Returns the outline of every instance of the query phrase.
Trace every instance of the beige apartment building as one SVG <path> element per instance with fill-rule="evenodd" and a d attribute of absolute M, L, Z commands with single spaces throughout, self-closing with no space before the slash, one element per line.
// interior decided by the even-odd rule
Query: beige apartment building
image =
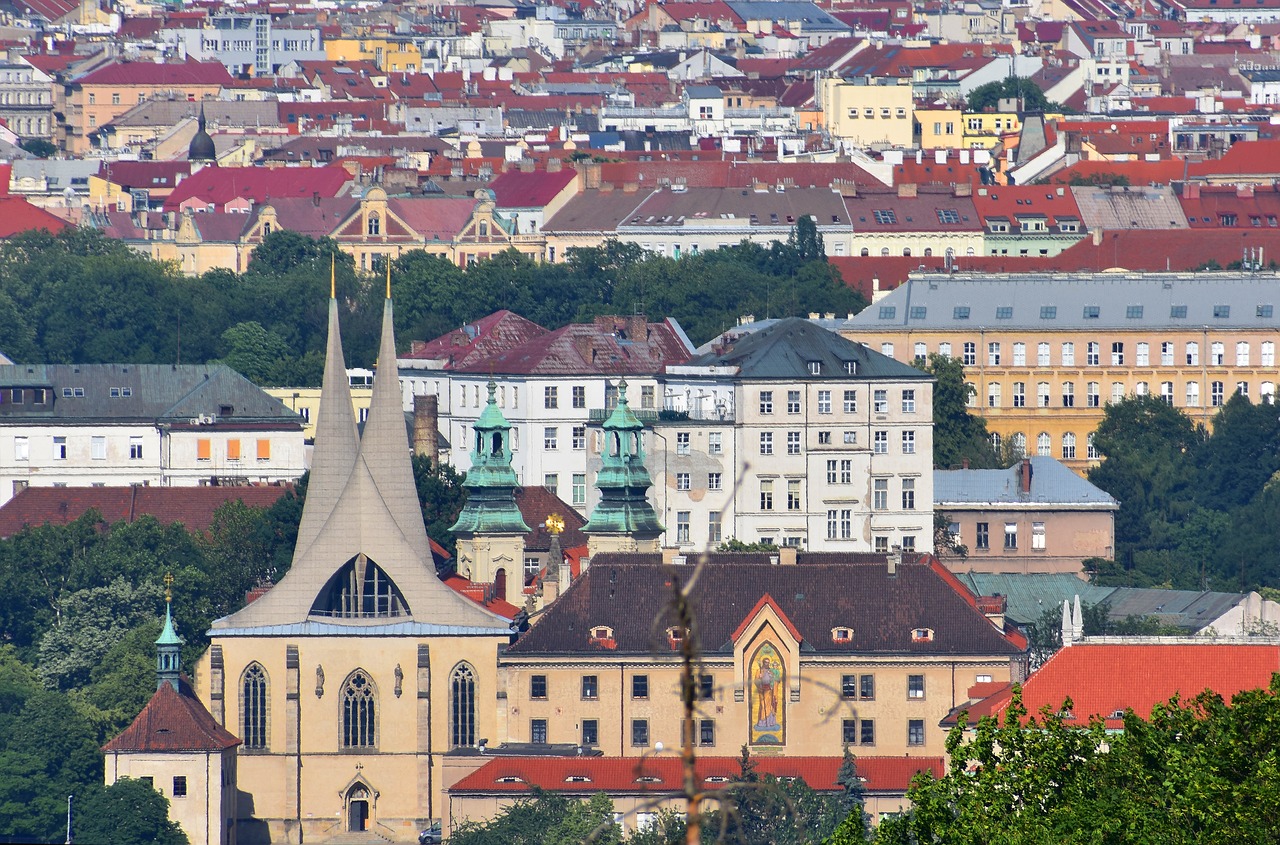
<path fill-rule="evenodd" d="M 1027 455 L 1053 456 L 1079 472 L 1099 460 L 1091 439 L 1107 403 L 1132 395 L 1156 395 L 1208 426 L 1219 407 L 1237 391 L 1256 402 L 1274 402 L 1277 378 L 1276 347 L 1280 334 L 1274 307 L 1280 296 L 1276 273 L 1135 273 L 1110 272 L 1041 275 L 913 274 L 909 281 L 846 323 L 842 331 L 903 362 L 938 353 L 962 360 L 972 393 L 970 406 L 985 418 L 994 440 Z"/>
<path fill-rule="evenodd" d="M 827 130 L 833 139 L 853 146 L 864 147 L 873 145 L 900 148 L 911 148 L 914 138 L 914 106 L 913 91 L 910 78 L 887 78 L 860 77 L 848 80 L 836 78 L 823 80 L 819 90 Z"/>

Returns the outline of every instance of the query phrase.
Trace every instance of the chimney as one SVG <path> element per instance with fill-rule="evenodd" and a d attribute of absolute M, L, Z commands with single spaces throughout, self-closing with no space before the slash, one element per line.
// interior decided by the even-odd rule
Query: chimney
<path fill-rule="evenodd" d="M 561 171 L 563 164 L 562 159 L 551 157 L 546 162 L 546 173 L 556 173 Z"/>
<path fill-rule="evenodd" d="M 1068 647 L 1072 645 L 1074 640 L 1070 604 L 1068 600 L 1064 599 L 1062 609 L 1061 638 L 1063 647 Z"/>
<path fill-rule="evenodd" d="M 1019 468 L 1019 485 L 1020 493 L 1024 496 L 1029 496 L 1031 491 L 1033 468 L 1030 459 L 1024 457 L 1020 463 Z"/>
<path fill-rule="evenodd" d="M 787 565 L 794 566 L 797 562 L 797 550 L 796 546 L 784 545 L 779 548 L 779 561 L 780 565 Z"/>
<path fill-rule="evenodd" d="M 1183 185 L 1182 194 L 1184 199 L 1199 199 L 1201 195 L 1201 185 L 1197 182 L 1185 182 Z"/>
<path fill-rule="evenodd" d="M 319 192 L 314 192 L 313 190 L 312 197 L 313 206 L 319 207 L 320 203 L 320 196 Z"/>
<path fill-rule="evenodd" d="M 1003 631 L 1007 606 L 1007 598 L 997 593 L 990 596 L 978 596 L 977 601 L 977 607 L 998 630 Z"/>
<path fill-rule="evenodd" d="M 887 572 L 889 577 L 896 577 L 897 571 L 902 562 L 902 547 L 896 544 L 891 546 L 891 550 L 887 556 Z"/>
<path fill-rule="evenodd" d="M 600 189 L 602 181 L 602 164 L 599 162 L 587 162 L 582 166 L 583 180 L 583 189 Z"/>
<path fill-rule="evenodd" d="M 897 196 L 900 198 L 913 198 L 918 196 L 918 185 L 915 183 L 900 183 L 897 188 Z"/>
<path fill-rule="evenodd" d="M 425 455 L 435 462 L 438 457 L 438 411 L 439 397 L 435 395 L 415 395 L 413 405 L 413 450 L 415 455 Z"/>
<path fill-rule="evenodd" d="M 954 197 L 968 197 L 972 196 L 973 190 L 972 182 L 961 182 L 954 185 Z"/>

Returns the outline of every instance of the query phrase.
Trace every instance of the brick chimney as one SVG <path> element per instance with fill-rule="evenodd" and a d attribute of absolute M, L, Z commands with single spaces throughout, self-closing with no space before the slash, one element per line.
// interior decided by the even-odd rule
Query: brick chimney
<path fill-rule="evenodd" d="M 779 561 L 780 565 L 796 565 L 797 561 L 797 547 L 788 545 L 781 545 L 778 550 L 779 556 Z"/>
<path fill-rule="evenodd" d="M 1029 458 L 1023 458 L 1019 466 L 1019 489 L 1021 494 L 1025 496 L 1029 495 L 1031 491 L 1032 478 L 1033 472 L 1032 464 Z"/>
<path fill-rule="evenodd" d="M 1197 182 L 1187 182 L 1183 184 L 1182 195 L 1184 199 L 1199 199 L 1201 195 L 1201 185 Z"/>
<path fill-rule="evenodd" d="M 413 406 L 413 450 L 415 455 L 426 455 L 433 461 L 438 460 L 438 411 L 439 397 L 435 395 L 415 395 Z"/>

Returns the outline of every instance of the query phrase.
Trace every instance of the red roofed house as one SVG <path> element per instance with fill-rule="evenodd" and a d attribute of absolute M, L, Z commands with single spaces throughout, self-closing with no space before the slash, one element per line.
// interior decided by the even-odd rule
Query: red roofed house
<path fill-rule="evenodd" d="M 490 819 L 517 801 L 529 797 L 535 788 L 583 799 L 603 791 L 614 803 L 615 812 L 623 815 L 622 824 L 627 830 L 644 827 L 661 808 L 685 813 L 682 762 L 675 754 L 637 758 L 589 756 L 547 757 L 503 756 L 499 748 L 484 764 L 447 787 L 446 817 L 453 819 Z M 944 774 L 945 763 L 941 757 L 857 757 L 857 774 L 863 781 L 866 798 L 864 809 L 877 821 L 882 815 L 899 811 L 904 804 L 906 788 L 918 772 L 929 772 L 936 778 Z M 779 757 L 755 756 L 756 772 L 778 778 L 798 778 L 819 792 L 839 792 L 844 788 L 836 782 L 842 757 Z M 696 779 L 700 790 L 717 791 L 741 773 L 739 758 L 730 756 L 699 756 L 696 762 Z M 476 756 L 464 756 L 457 762 L 473 766 Z M 455 771 L 445 768 L 446 782 Z"/>
<path fill-rule="evenodd" d="M 542 224 L 560 210 L 568 200 L 580 191 L 580 181 L 577 169 L 558 169 L 560 161 L 554 159 L 548 162 L 548 171 L 520 170 L 509 171 L 497 177 L 488 186 L 495 196 L 496 202 L 495 208 L 511 220 L 514 231 L 535 234 L 541 231 Z"/>
<path fill-rule="evenodd" d="M 1273 644 L 1226 644 L 1207 638 L 1169 639 L 1162 643 L 1126 642 L 1105 638 L 1070 643 L 1059 651 L 1023 684 L 1023 704 L 1032 715 L 1045 706 L 1058 713 L 1068 697 L 1073 703 L 1064 723 L 1085 728 L 1095 717 L 1103 719 L 1108 729 L 1121 729 L 1124 712 L 1131 709 L 1140 717 L 1148 718 L 1153 708 L 1176 695 L 1185 701 L 1208 688 L 1228 700 L 1239 691 L 1268 687 L 1273 673 L 1280 672 L 1280 646 Z M 983 715 L 1001 716 L 1009 703 L 1012 691 L 1006 688 L 957 708 L 942 724 L 954 723 L 960 712 L 967 709 L 971 726 Z"/>
<path fill-rule="evenodd" d="M 191 843 L 229 845 L 236 842 L 237 794 L 237 748 L 242 742 L 218 723 L 202 703 L 181 673 L 180 647 L 183 642 L 175 630 L 167 603 L 165 625 L 157 642 L 158 689 L 130 726 L 104 746 L 105 760 L 104 780 L 108 787 L 123 777 L 145 780 L 169 800 L 169 818 L 180 825 Z M 258 693 L 243 700 L 245 708 L 265 707 L 266 676 L 245 674 L 244 691 Z"/>
<path fill-rule="evenodd" d="M 222 63 L 189 61 L 171 64 L 125 61 L 121 60 L 97 69 L 72 80 L 65 86 L 55 86 L 55 115 L 60 116 L 56 134 L 59 147 L 66 152 L 80 154 L 87 152 L 93 146 L 91 137 L 98 129 L 144 101 L 162 97 L 177 97 L 191 102 L 216 97 L 224 86 L 232 86 L 235 82 Z"/>
<path fill-rule="evenodd" d="M 48 212 L 33 205 L 23 197 L 16 196 L 0 195 L 0 240 L 9 238 L 21 232 L 43 229 L 56 234 L 68 225 L 66 221 Z"/>

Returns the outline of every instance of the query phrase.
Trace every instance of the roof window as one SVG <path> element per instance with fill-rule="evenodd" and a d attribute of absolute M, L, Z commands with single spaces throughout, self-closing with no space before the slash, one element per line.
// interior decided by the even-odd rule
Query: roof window
<path fill-rule="evenodd" d="M 953 313 L 953 318 L 959 320 L 968 320 L 970 317 L 970 306 L 955 306 Z"/>
<path fill-rule="evenodd" d="M 1056 319 L 1057 315 L 1057 310 L 1056 306 L 1042 306 L 1040 310 L 1040 319 L 1051 320 Z"/>
<path fill-rule="evenodd" d="M 1213 308 L 1213 314 L 1214 318 L 1230 318 L 1230 305 L 1215 305 Z"/>
<path fill-rule="evenodd" d="M 879 319 L 884 320 L 890 320 L 895 318 L 896 312 L 896 306 L 880 306 L 879 311 Z"/>
<path fill-rule="evenodd" d="M 1140 305 L 1129 305 L 1126 309 L 1126 318 L 1131 319 L 1139 319 L 1143 317 L 1144 306 Z"/>
<path fill-rule="evenodd" d="M 1171 305 L 1170 318 L 1179 319 L 1185 319 L 1187 316 L 1187 305 Z"/>
<path fill-rule="evenodd" d="M 1086 305 L 1083 310 L 1083 319 L 1098 319 L 1100 316 L 1100 306 L 1090 306 Z"/>

